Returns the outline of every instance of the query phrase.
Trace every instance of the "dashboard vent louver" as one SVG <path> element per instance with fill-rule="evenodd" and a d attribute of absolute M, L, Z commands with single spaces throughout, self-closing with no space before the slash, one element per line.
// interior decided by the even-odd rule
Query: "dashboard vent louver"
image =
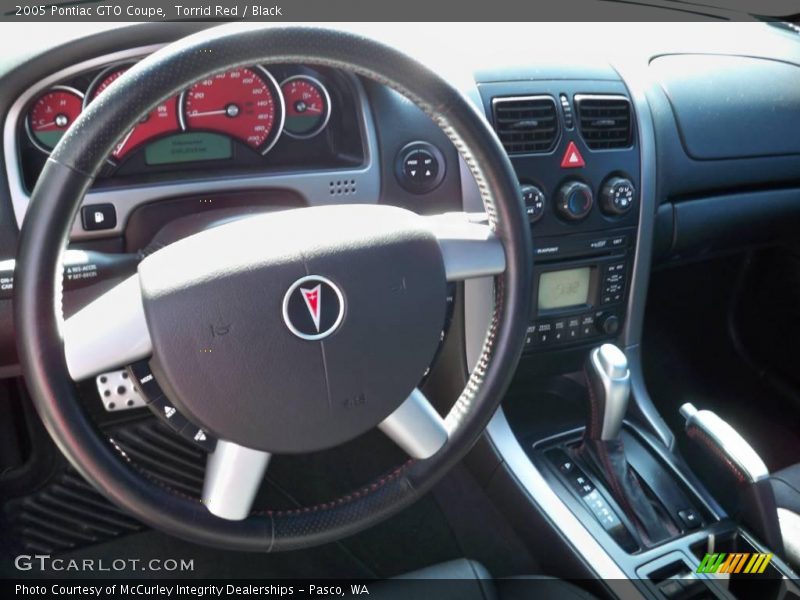
<path fill-rule="evenodd" d="M 583 96 L 577 95 L 575 99 L 580 131 L 587 146 L 593 150 L 621 148 L 629 147 L 631 143 L 631 113 L 629 100 L 622 96 Z"/>
<path fill-rule="evenodd" d="M 558 124 L 555 99 L 548 96 L 528 96 L 522 97 L 494 98 L 492 102 L 493 116 L 495 129 L 505 149 L 509 155 L 532 153 L 542 153 L 551 151 L 555 145 L 558 135 Z"/>

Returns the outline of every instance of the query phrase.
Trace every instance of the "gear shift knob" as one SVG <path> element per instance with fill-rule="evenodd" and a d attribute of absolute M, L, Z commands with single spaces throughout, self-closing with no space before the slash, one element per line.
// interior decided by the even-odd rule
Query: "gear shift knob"
<path fill-rule="evenodd" d="M 586 431 L 586 437 L 594 440 L 609 441 L 618 438 L 626 411 L 630 393 L 630 375 L 626 355 L 614 344 L 604 344 L 590 352 L 585 368 L 590 397 L 590 416 Z"/>

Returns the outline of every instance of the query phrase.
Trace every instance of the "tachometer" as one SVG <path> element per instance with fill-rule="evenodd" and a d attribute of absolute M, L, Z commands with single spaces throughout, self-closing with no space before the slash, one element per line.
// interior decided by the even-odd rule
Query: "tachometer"
<path fill-rule="evenodd" d="M 56 145 L 67 129 L 78 116 L 82 109 L 83 94 L 76 90 L 65 86 L 55 86 L 39 96 L 30 109 L 26 121 L 26 127 L 29 137 L 34 145 L 48 154 Z"/>
<path fill-rule="evenodd" d="M 297 75 L 284 80 L 281 85 L 281 89 L 286 107 L 286 117 L 284 127 L 284 131 L 289 135 L 296 138 L 310 138 L 321 132 L 328 123 L 331 108 L 330 97 L 327 90 L 319 80 L 306 75 Z"/>
<path fill-rule="evenodd" d="M 162 135 L 179 131 L 180 127 L 178 117 L 178 98 L 174 97 L 160 104 L 147 115 L 131 130 L 121 139 L 112 152 L 112 156 L 115 160 L 119 160 L 140 145 Z M 85 101 L 87 105 L 104 91 L 126 71 L 128 67 L 112 67 L 99 75 L 89 87 Z"/>
<path fill-rule="evenodd" d="M 259 67 L 236 69 L 209 77 L 193 85 L 181 98 L 181 117 L 184 130 L 207 130 L 225 134 L 238 139 L 259 152 L 266 153 L 275 143 L 282 129 L 284 116 L 283 100 L 276 82 L 269 72 Z"/>

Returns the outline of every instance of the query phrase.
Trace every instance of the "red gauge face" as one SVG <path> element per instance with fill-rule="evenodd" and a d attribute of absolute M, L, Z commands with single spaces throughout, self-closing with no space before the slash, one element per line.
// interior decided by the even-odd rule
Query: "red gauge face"
<path fill-rule="evenodd" d="M 130 131 L 120 141 L 112 152 L 112 157 L 117 160 L 121 159 L 138 146 L 161 135 L 179 131 L 180 129 L 178 118 L 178 100 L 176 96 L 160 104 L 145 117 Z M 124 73 L 128 69 L 122 68 L 107 74 L 91 93 L 90 101 L 97 97 Z"/>
<path fill-rule="evenodd" d="M 267 73 L 257 69 L 241 68 L 207 78 L 195 84 L 185 93 L 183 103 L 184 128 L 191 130 L 208 130 L 226 134 L 240 140 L 258 151 L 265 152 L 279 133 L 282 107 L 277 97 L 277 88 L 272 79 Z"/>
<path fill-rule="evenodd" d="M 27 123 L 31 140 L 41 149 L 48 152 L 54 148 L 67 129 L 78 116 L 82 109 L 82 95 L 77 91 L 67 88 L 55 88 L 46 92 L 39 97 L 29 111 Z"/>
<path fill-rule="evenodd" d="M 314 78 L 302 75 L 288 78 L 282 83 L 281 88 L 286 108 L 286 115 L 284 129 L 290 136 L 302 138 L 312 137 L 321 131 L 327 123 L 330 109 L 329 96 L 323 85 Z"/>

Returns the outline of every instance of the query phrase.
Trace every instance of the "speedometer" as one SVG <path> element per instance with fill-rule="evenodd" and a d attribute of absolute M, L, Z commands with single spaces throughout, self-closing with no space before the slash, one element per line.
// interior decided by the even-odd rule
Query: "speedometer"
<path fill-rule="evenodd" d="M 133 150 L 142 144 L 162 135 L 179 131 L 178 112 L 178 100 L 176 96 L 160 104 L 147 115 L 131 130 L 121 139 L 112 152 L 112 157 L 116 160 L 120 160 Z M 89 103 L 102 93 L 122 75 L 128 67 L 114 67 L 100 74 L 90 86 L 86 94 L 85 103 Z"/>
<path fill-rule="evenodd" d="M 283 127 L 284 111 L 282 96 L 275 80 L 269 72 L 259 67 L 235 69 L 206 78 L 193 85 L 181 98 L 181 123 L 185 130 L 205 130 L 226 134 L 241 141 L 262 154 L 267 152 L 275 143 Z"/>

